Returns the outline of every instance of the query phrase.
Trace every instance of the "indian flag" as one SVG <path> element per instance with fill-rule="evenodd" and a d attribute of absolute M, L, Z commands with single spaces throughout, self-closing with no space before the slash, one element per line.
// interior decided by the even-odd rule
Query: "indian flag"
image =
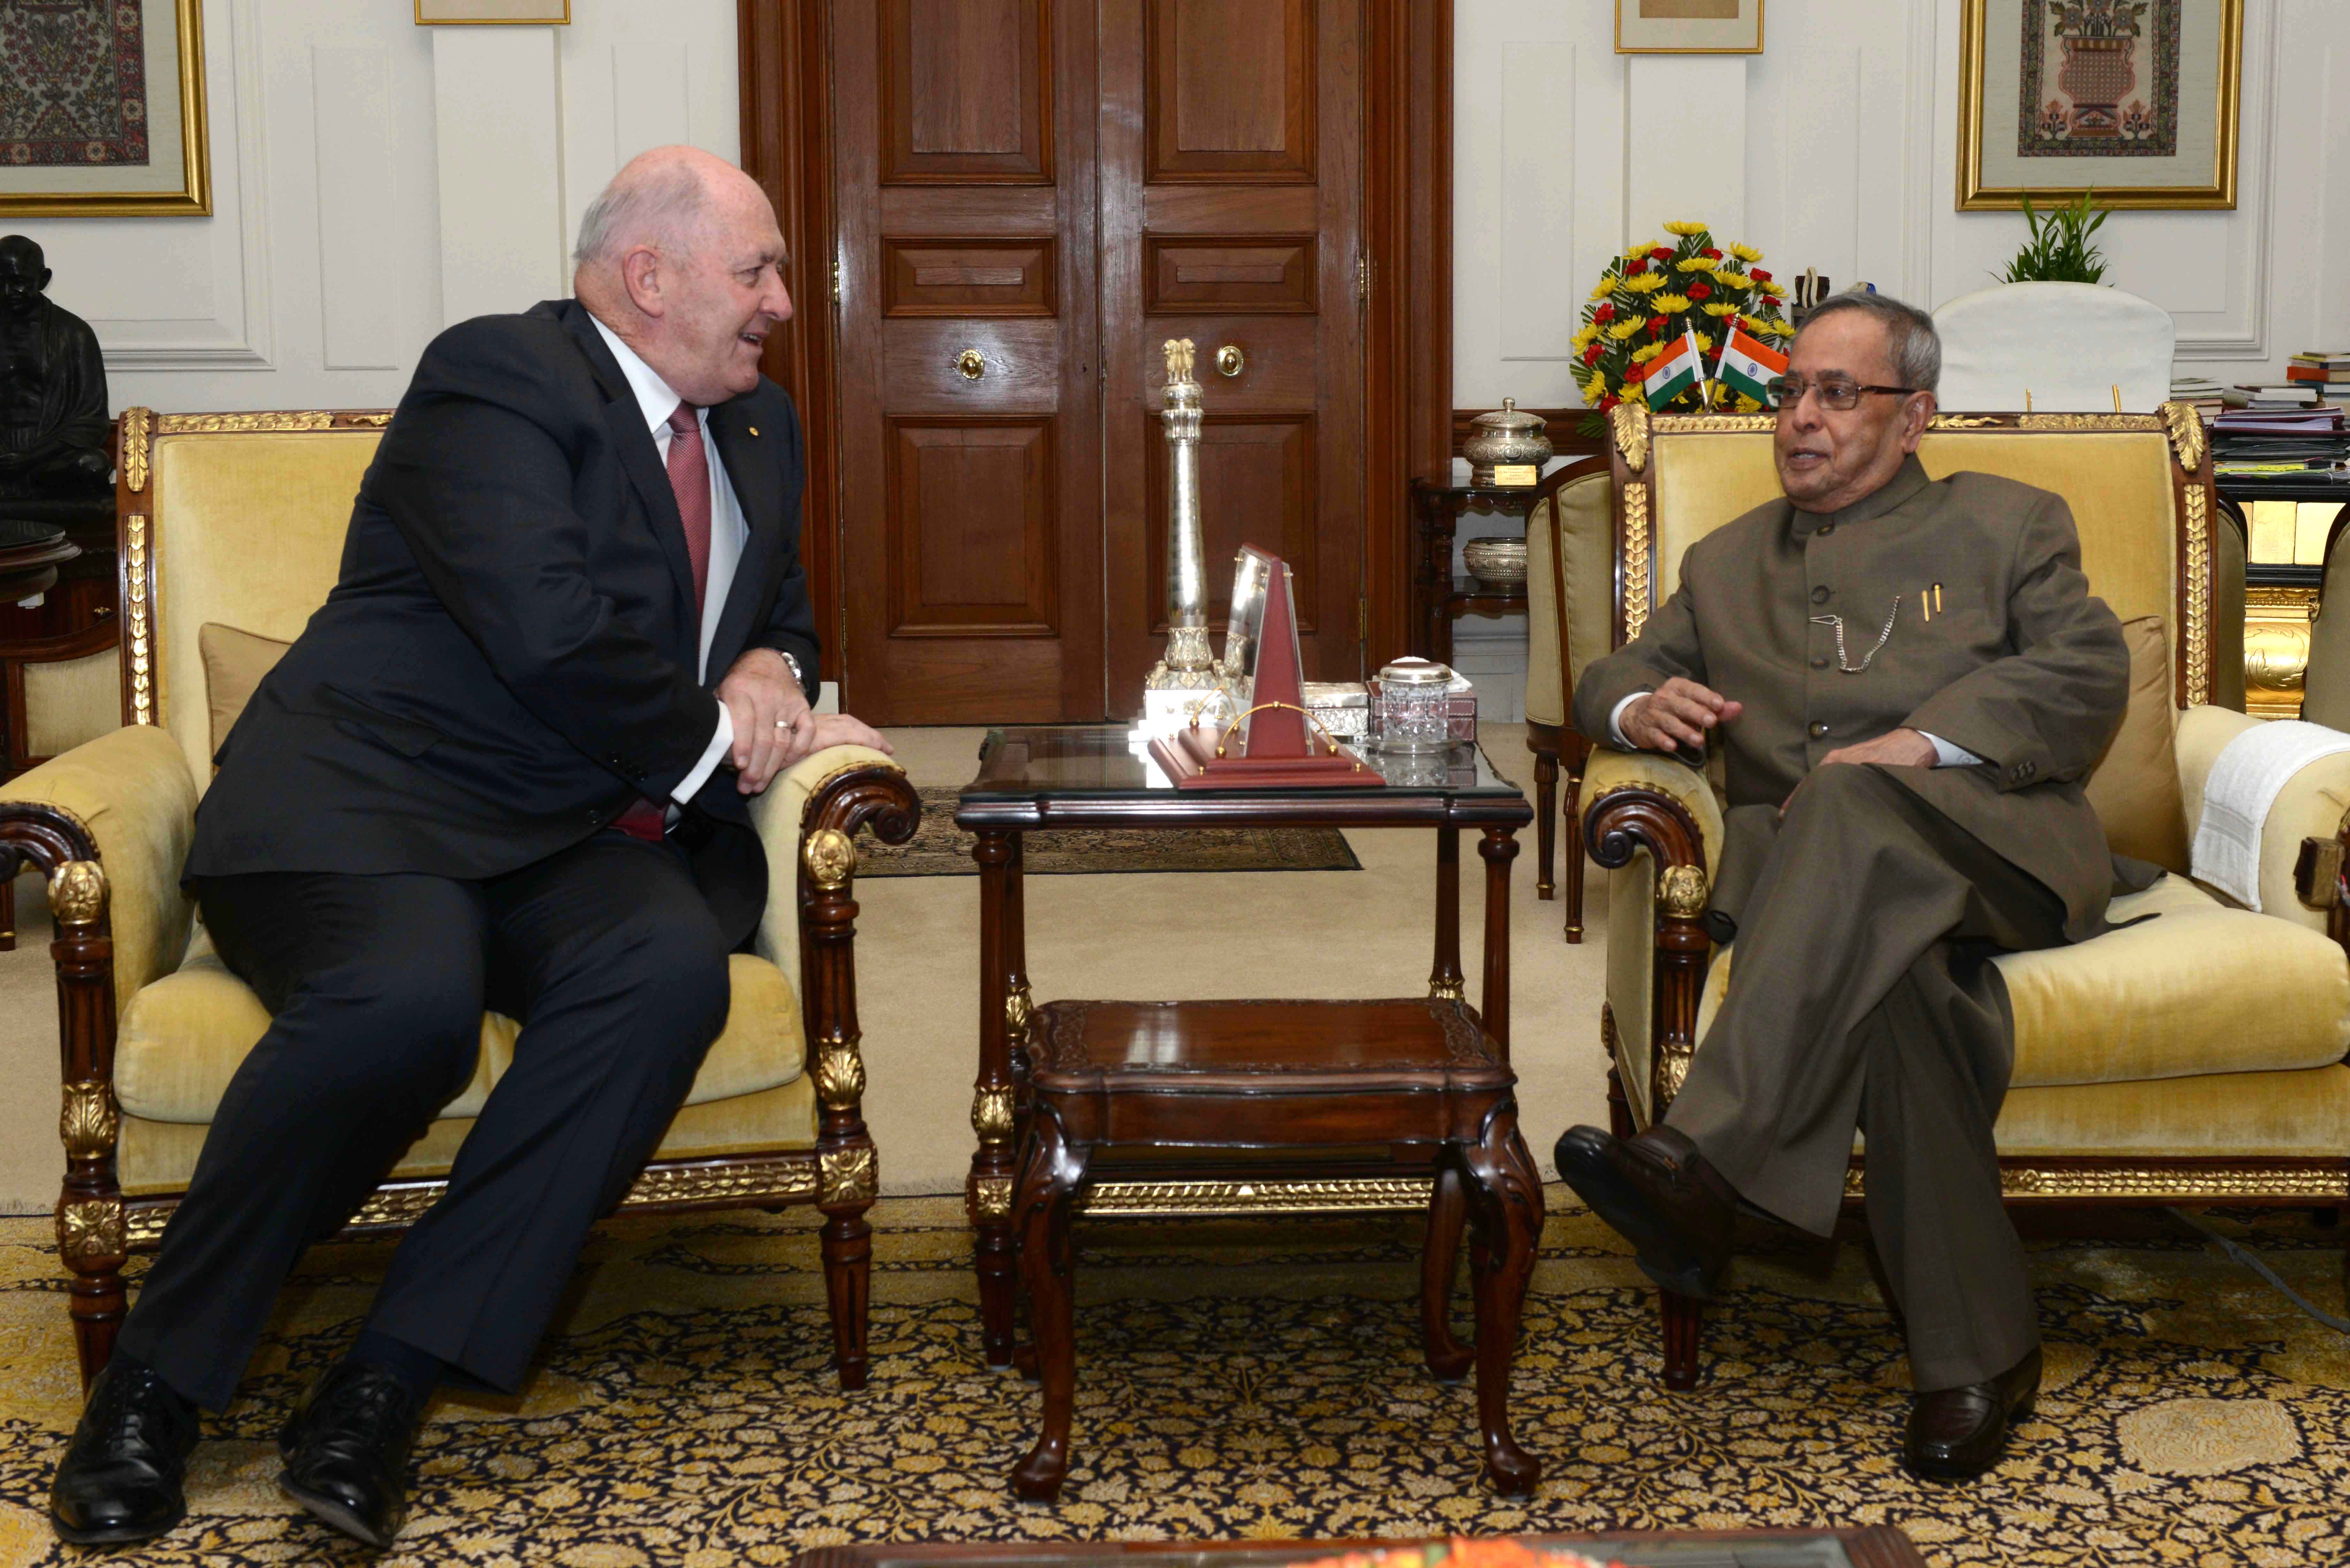
<path fill-rule="evenodd" d="M 1766 390 L 1769 381 L 1784 374 L 1788 361 L 1786 356 L 1769 348 L 1741 327 L 1733 326 L 1724 341 L 1714 373 L 1715 379 L 1756 400 L 1768 404 Z"/>
<path fill-rule="evenodd" d="M 1702 369 L 1702 357 L 1692 334 L 1685 329 L 1684 337 L 1658 356 L 1648 368 L 1641 383 L 1644 398 L 1650 409 L 1662 409 L 1677 394 L 1698 384 Z"/>

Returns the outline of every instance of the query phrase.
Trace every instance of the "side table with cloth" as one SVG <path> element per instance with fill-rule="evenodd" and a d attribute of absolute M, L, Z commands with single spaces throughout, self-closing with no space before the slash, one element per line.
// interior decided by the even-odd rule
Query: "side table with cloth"
<path fill-rule="evenodd" d="M 2213 706 L 2215 518 L 2203 426 L 2189 408 L 2168 404 L 2160 414 L 1936 415 L 1918 455 L 1929 475 L 1986 472 L 2057 493 L 2072 511 L 2090 589 L 2127 623 L 2161 624 L 2148 680 L 2134 649 L 2132 711 L 2088 790 L 2114 846 L 2173 873 L 2111 905 L 2111 929 L 2084 942 L 1993 959 L 2013 1013 L 2013 1071 L 1993 1135 L 2007 1202 L 2265 1203 L 2350 1209 L 2350 957 L 2340 941 L 2340 848 L 2350 796 L 2350 755 L 2332 757 L 2296 774 L 2268 816 L 2260 860 L 2263 914 L 2241 909 L 2187 877 L 2183 826 L 2199 815 L 2203 783 L 2228 738 L 2260 722 Z M 1611 870 L 1607 996 L 1602 1017 L 1618 1132 L 1651 1126 L 1677 1095 L 1728 980 L 1703 923 L 1724 837 L 1721 801 L 1704 776 L 1668 756 L 1599 751 L 1586 771 L 1586 837 L 1595 859 Z M 1620 646 L 1675 589 L 1682 555 L 1694 540 L 1778 494 L 1770 416 L 1661 417 L 1626 408 L 1614 416 L 1618 571 L 1614 638 Z M 1697 1377 L 1698 1303 L 1665 1293 L 1666 1383 L 1687 1388 Z M 1866 1194 L 1866 1154 L 1856 1149 L 1846 1187 L 1847 1204 Z M 2158 799 L 2169 824 L 2159 833 L 2136 817 Z"/>
<path fill-rule="evenodd" d="M 118 500 L 124 594 L 123 728 L 77 747 L 0 789 L 0 844 L 48 876 L 63 1035 L 65 1179 L 57 1215 L 85 1383 L 107 1363 L 125 1308 L 125 1254 L 153 1248 L 188 1181 L 223 1092 L 269 1023 L 262 1002 L 214 954 L 180 881 L 215 745 L 213 703 L 232 682 L 221 649 L 293 639 L 335 584 L 352 499 L 390 416 L 379 412 L 161 415 L 136 407 L 123 413 Z M 895 843 L 913 835 L 920 805 L 899 765 L 878 753 L 841 746 L 806 758 L 752 805 L 772 889 L 751 951 L 730 959 L 731 1014 L 654 1158 L 620 1202 L 629 1211 L 815 1204 L 820 1208 L 836 1362 L 846 1386 L 863 1386 L 870 1244 L 865 1215 L 879 1189 L 875 1150 L 860 1114 L 864 1076 L 855 1002 L 853 835 L 865 826 Z M 475 1072 L 345 1228 L 348 1235 L 404 1231 L 430 1210 L 492 1086 L 513 1063 L 517 1024 L 486 1013 Z"/>

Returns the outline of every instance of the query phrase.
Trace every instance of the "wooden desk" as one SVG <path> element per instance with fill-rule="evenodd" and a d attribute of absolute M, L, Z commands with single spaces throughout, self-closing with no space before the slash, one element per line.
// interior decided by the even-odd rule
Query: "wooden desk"
<path fill-rule="evenodd" d="M 1472 747 L 1457 748 L 1452 768 L 1430 770 L 1430 782 L 1373 789 L 1175 792 L 1148 760 L 1131 753 L 1124 727 L 1038 727 L 992 732 L 956 814 L 981 872 L 980 1049 L 972 1121 L 979 1140 L 967 1182 L 986 1361 L 997 1368 L 1013 1364 L 1018 1245 L 1014 1226 L 1015 1153 L 1024 1142 L 1040 1167 L 1026 1231 L 1056 1252 L 1071 1213 L 1121 1215 L 1308 1213 L 1428 1210 L 1434 1239 L 1424 1274 L 1423 1324 L 1430 1368 L 1457 1377 L 1471 1363 L 1443 1324 L 1455 1241 L 1465 1217 L 1479 1226 L 1474 1262 L 1504 1272 L 1529 1266 L 1540 1222 L 1539 1184 L 1513 1126 L 1502 1134 L 1490 1180 L 1474 1177 L 1468 1146 L 1397 1116 L 1394 1080 L 1426 1069 L 1437 1025 L 1405 1023 L 1402 1004 L 1227 1003 L 1223 1014 L 1193 1003 L 1162 1016 L 1178 1061 L 1261 1057 L 1274 1011 L 1320 1007 L 1324 1023 L 1290 1048 L 1307 1054 L 1290 1068 L 1263 1059 L 1243 1064 L 1284 1075 L 1317 1060 L 1340 1072 L 1380 1063 L 1352 1127 L 1348 1155 L 1272 1171 L 1266 1161 L 1340 1141 L 1320 1134 L 1300 1146 L 1294 1115 L 1279 1126 L 1243 1123 L 1230 1141 L 1199 1148 L 1176 1170 L 1158 1160 L 1148 1176 L 1087 1158 L 1069 1169 L 1042 1127 L 1056 1116 L 1064 1127 L 1088 1067 L 1103 1061 L 1081 1023 L 1050 1080 L 1061 1109 L 1030 1127 L 1044 1045 L 1025 971 L 1022 834 L 1057 827 L 1337 826 L 1433 828 L 1436 840 L 1434 956 L 1426 992 L 1476 1036 L 1505 1078 L 1509 1032 L 1508 885 L 1517 830 L 1533 818 L 1528 802 Z M 1475 830 L 1487 871 L 1481 1005 L 1468 1006 L 1460 950 L 1460 832 Z M 1489 1468 L 1503 1487 L 1532 1486 L 1534 1466 L 1510 1443 L 1500 1414 L 1519 1286 L 1511 1286 L 1509 1320 L 1489 1336 L 1502 1359 L 1490 1395 L 1480 1367 Z M 1146 1118 L 1131 1127 L 1131 1145 L 1190 1141 L 1197 1106 L 1171 1113 L 1176 1127 Z M 1066 1417 L 1057 1471 L 1048 1441 L 1021 1485 L 1039 1496 L 1056 1489 L 1066 1465 Z M 1532 1219 L 1512 1219 L 1477 1195 L 1523 1180 L 1532 1195 Z M 1508 1093 L 1473 1073 L 1461 1077 L 1458 1094 Z M 1248 912 L 1217 903 L 1204 916 L 1240 921 Z M 1050 1408 L 1055 1387 L 1050 1354 L 1041 1355 Z M 1138 1076 L 1125 1078 L 1120 1097 L 1149 1091 Z M 1048 1275 L 1045 1308 L 1064 1311 Z M 1118 1123 L 1097 1143 L 1128 1142 Z"/>

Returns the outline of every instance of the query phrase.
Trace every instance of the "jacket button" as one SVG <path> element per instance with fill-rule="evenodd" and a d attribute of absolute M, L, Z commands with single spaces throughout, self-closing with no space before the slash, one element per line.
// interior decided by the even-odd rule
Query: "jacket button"
<path fill-rule="evenodd" d="M 1808 726 L 1808 731 L 1811 736 L 1814 738 L 1825 737 L 1828 732 L 1828 725 L 1824 722 L 1814 722 Z"/>
<path fill-rule="evenodd" d="M 1811 667 L 1815 670 L 1824 670 L 1827 668 L 1829 661 L 1823 656 L 1811 659 Z"/>
<path fill-rule="evenodd" d="M 1824 586 L 1814 587 L 1811 594 L 1812 602 L 1815 604 L 1825 603 L 1831 596 L 1831 590 Z"/>
<path fill-rule="evenodd" d="M 1835 531 L 1835 526 L 1833 523 L 1823 524 L 1815 530 L 1816 536 L 1824 537 L 1832 535 Z"/>

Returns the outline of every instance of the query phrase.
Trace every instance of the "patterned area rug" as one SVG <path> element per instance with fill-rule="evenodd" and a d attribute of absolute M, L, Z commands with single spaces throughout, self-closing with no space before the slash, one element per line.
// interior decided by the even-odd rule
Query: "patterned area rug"
<path fill-rule="evenodd" d="M 1077 1464 L 1057 1506 L 1014 1503 L 1005 1476 L 1034 1434 L 1035 1387 L 983 1367 L 959 1201 L 903 1199 L 879 1207 L 871 1387 L 844 1396 L 830 1376 L 816 1242 L 808 1212 L 615 1222 L 598 1236 L 525 1397 L 504 1404 L 442 1398 L 421 1438 L 411 1519 L 388 1564 L 553 1563 L 576 1568 L 783 1562 L 812 1544 L 887 1539 L 1310 1537 L 1892 1522 L 1938 1563 L 2311 1564 L 2350 1556 L 2350 1345 L 2166 1222 L 2130 1215 L 2100 1217 L 2101 1237 L 2033 1243 L 2050 1374 L 2037 1412 L 1995 1473 L 1969 1486 L 1926 1486 L 1896 1469 L 1905 1364 L 1858 1251 L 1770 1246 L 1741 1262 L 1735 1294 L 1708 1323 L 1704 1381 L 1690 1395 L 1659 1389 L 1653 1296 L 1607 1231 L 1578 1210 L 1552 1216 L 1513 1388 L 1519 1438 L 1547 1462 L 1538 1497 L 1504 1502 L 1479 1483 L 1472 1388 L 1432 1383 L 1415 1352 L 1415 1226 L 1397 1219 L 1258 1225 L 1230 1221 L 1081 1227 Z M 216 1566 L 365 1559 L 276 1495 L 272 1436 L 292 1399 L 349 1338 L 390 1250 L 376 1242 L 318 1248 L 297 1275 L 233 1410 L 209 1426 L 190 1484 L 192 1517 L 138 1560 Z M 49 1538 L 41 1508 L 77 1399 L 63 1288 L 39 1220 L 0 1220 L 0 1564 L 80 1561 Z M 2342 1302 L 2339 1232 L 2239 1213 L 2221 1221 L 2329 1309 Z"/>
<path fill-rule="evenodd" d="M 1182 830 L 1064 829 L 1024 835 L 1024 870 L 1032 875 L 1253 871 L 1356 870 L 1362 868 L 1341 831 L 1332 828 L 1220 828 Z M 866 836 L 858 840 L 859 877 L 975 876 L 971 853 L 974 836 L 957 828 L 953 819 L 960 791 L 952 787 L 920 788 L 924 816 L 914 838 L 903 846 L 889 846 Z"/>

